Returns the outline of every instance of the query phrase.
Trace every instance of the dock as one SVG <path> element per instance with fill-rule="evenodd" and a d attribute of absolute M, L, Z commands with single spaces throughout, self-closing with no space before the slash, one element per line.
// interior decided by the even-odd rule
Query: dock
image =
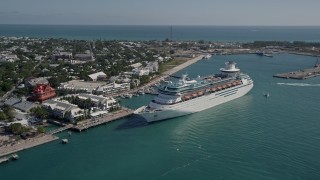
<path fill-rule="evenodd" d="M 76 125 L 72 128 L 75 130 L 79 132 L 89 129 L 89 128 L 104 124 L 112 121 L 126 117 L 132 114 L 133 114 L 133 110 L 124 108 L 123 108 L 119 111 L 117 111 L 98 118 L 95 118 L 81 122 L 81 124 Z"/>
<path fill-rule="evenodd" d="M 302 70 L 290 72 L 278 74 L 277 74 L 273 76 L 279 78 L 292 79 L 296 79 L 301 80 L 310 78 L 318 76 L 320 76 L 320 67 L 312 67 L 314 68 L 310 68 Z"/>
<path fill-rule="evenodd" d="M 67 124 L 69 125 L 66 125 L 62 127 L 51 131 L 46 134 L 53 135 L 57 133 L 59 133 L 68 129 L 70 129 L 74 126 L 71 124 Z"/>

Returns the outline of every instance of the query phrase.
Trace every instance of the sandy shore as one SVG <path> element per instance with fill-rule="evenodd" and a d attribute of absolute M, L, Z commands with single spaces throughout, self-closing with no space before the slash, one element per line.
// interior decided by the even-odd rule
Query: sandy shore
<path fill-rule="evenodd" d="M 13 153 L 27 149 L 33 147 L 46 143 L 53 141 L 58 139 L 58 137 L 51 135 L 43 135 L 39 136 L 25 140 L 22 140 L 18 141 L 11 145 L 8 145 L 0 147 L 0 157 L 9 155 Z"/>

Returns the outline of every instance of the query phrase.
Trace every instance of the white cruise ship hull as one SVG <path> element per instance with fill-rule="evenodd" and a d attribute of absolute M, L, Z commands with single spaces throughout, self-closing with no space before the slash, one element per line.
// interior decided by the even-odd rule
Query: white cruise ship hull
<path fill-rule="evenodd" d="M 158 110 L 148 112 L 143 110 L 147 107 L 144 106 L 136 110 L 134 113 L 141 116 L 149 122 L 153 122 L 168 119 L 186 115 L 202 111 L 213 107 L 221 104 L 235 99 L 243 96 L 249 92 L 253 87 L 253 82 L 249 82 L 251 83 L 244 84 L 230 88 L 206 95 L 201 96 L 190 100 L 178 103 L 171 105 L 162 105 L 156 104 L 151 102 L 152 107 Z"/>

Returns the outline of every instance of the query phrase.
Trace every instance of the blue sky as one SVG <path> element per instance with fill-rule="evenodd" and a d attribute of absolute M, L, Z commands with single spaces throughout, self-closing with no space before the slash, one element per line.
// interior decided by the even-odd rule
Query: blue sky
<path fill-rule="evenodd" d="M 0 24 L 57 24 L 112 25 L 320 25 L 320 0 L 0 0 Z"/>

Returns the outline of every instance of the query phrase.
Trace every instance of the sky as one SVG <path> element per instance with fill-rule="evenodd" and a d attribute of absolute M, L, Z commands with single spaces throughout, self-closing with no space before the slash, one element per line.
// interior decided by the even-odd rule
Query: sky
<path fill-rule="evenodd" d="M 279 25 L 286 26 L 290 25 L 299 26 L 311 25 L 320 26 L 320 0 L 0 0 L 0 24 L 47 24 L 70 25 L 244 25 L 242 26 L 251 25 Z"/>

